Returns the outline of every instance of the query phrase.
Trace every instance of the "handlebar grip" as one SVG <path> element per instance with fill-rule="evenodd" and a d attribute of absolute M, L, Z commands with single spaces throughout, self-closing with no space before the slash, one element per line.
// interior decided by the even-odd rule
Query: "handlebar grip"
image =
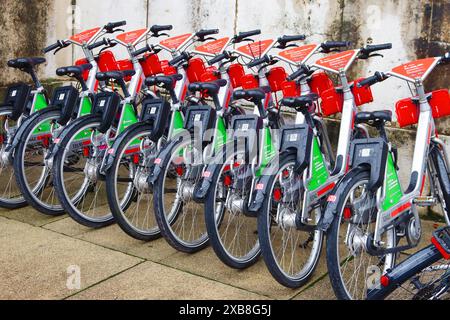
<path fill-rule="evenodd" d="M 265 63 L 269 63 L 270 61 L 270 57 L 266 55 L 267 56 L 261 57 L 263 58 L 256 59 L 252 61 L 247 65 L 249 68 L 253 68 L 257 66 L 261 65 Z"/>
<path fill-rule="evenodd" d="M 384 50 L 387 50 L 392 49 L 393 46 L 392 43 L 385 43 L 387 44 L 373 45 L 367 45 L 364 49 L 371 53 L 372 52 Z"/>
<path fill-rule="evenodd" d="M 286 79 L 289 81 L 294 81 L 301 76 L 306 74 L 310 71 L 306 67 L 302 66 L 295 72 Z"/>
<path fill-rule="evenodd" d="M 210 65 L 213 65 L 222 61 L 229 58 L 229 54 L 226 52 L 225 52 L 221 54 L 208 61 L 209 66 Z"/>
<path fill-rule="evenodd" d="M 133 52 L 132 55 L 134 57 L 136 57 L 142 54 L 152 51 L 152 47 L 151 46 L 147 44 L 146 46 L 140 49 Z"/>
<path fill-rule="evenodd" d="M 285 35 L 279 39 L 279 42 L 282 43 L 286 44 L 290 42 L 301 41 L 305 40 L 306 39 L 306 35 L 297 35 L 289 36 Z"/>
<path fill-rule="evenodd" d="M 189 59 L 189 54 L 188 54 L 185 52 L 184 52 L 177 57 L 170 61 L 169 64 L 171 66 L 175 66 L 179 64 L 181 62 Z"/>
<path fill-rule="evenodd" d="M 379 82 L 381 82 L 387 79 L 387 77 L 384 73 L 378 72 L 376 72 L 375 75 L 374 75 L 363 80 L 359 82 L 357 86 L 360 88 L 365 87 L 369 87 Z"/>
<path fill-rule="evenodd" d="M 153 25 L 150 29 L 150 30 L 153 34 L 157 34 L 162 31 L 169 31 L 173 29 L 173 26 L 171 25 Z"/>
<path fill-rule="evenodd" d="M 109 40 L 105 38 L 103 38 L 103 39 L 92 44 L 88 46 L 89 51 L 90 50 L 93 50 L 99 47 L 108 45 L 109 44 Z"/>
<path fill-rule="evenodd" d="M 116 22 L 108 23 L 105 27 L 105 29 L 109 31 L 110 33 L 113 29 L 123 26 L 124 26 L 128 23 L 125 21 L 118 21 L 120 22 Z"/>
<path fill-rule="evenodd" d="M 347 41 L 329 41 L 322 43 L 321 47 L 326 51 L 328 51 L 334 49 L 349 47 L 351 46 L 351 42 Z"/>
<path fill-rule="evenodd" d="M 196 36 L 199 38 L 203 38 L 207 36 L 217 34 L 219 33 L 219 29 L 203 29 L 196 33 Z"/>
<path fill-rule="evenodd" d="M 49 46 L 44 49 L 43 50 L 44 53 L 47 53 L 57 49 L 61 47 L 60 41 L 58 41 L 58 42 Z"/>
<path fill-rule="evenodd" d="M 254 30 L 246 32 L 241 32 L 236 36 L 235 37 L 235 43 L 238 43 L 244 40 L 245 39 L 255 36 L 259 35 L 261 34 L 261 30 L 259 29 L 255 30 Z"/>

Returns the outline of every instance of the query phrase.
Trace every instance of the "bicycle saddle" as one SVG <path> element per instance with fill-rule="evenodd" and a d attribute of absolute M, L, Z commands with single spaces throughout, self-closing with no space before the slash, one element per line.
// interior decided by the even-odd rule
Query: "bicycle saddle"
<path fill-rule="evenodd" d="M 189 91 L 194 92 L 202 91 L 206 91 L 208 95 L 217 95 L 220 90 L 220 88 L 226 86 L 228 82 L 224 79 L 220 79 L 212 82 L 198 83 L 194 83 L 189 85 Z"/>
<path fill-rule="evenodd" d="M 117 80 L 119 81 L 124 79 L 124 78 L 133 76 L 136 74 L 135 70 L 127 70 L 123 71 L 112 71 L 101 73 L 97 73 L 96 78 L 97 80 L 102 81 L 106 81 L 112 79 Z"/>
<path fill-rule="evenodd" d="M 287 107 L 293 108 L 296 109 L 302 109 L 306 108 L 309 109 L 313 104 L 315 102 L 319 99 L 318 95 L 314 93 L 302 96 L 293 98 L 286 98 L 281 101 L 281 104 Z"/>
<path fill-rule="evenodd" d="M 153 86 L 170 87 L 174 85 L 177 81 L 182 80 L 183 76 L 179 74 L 174 74 L 176 75 L 166 76 L 158 76 L 150 77 L 146 78 L 145 83 L 148 86 Z"/>
<path fill-rule="evenodd" d="M 83 73 L 84 71 L 89 70 L 92 68 L 92 64 L 82 64 L 84 65 L 76 66 L 71 66 L 58 68 L 55 73 L 59 76 L 66 76 L 76 77 L 74 78 L 80 77 Z"/>
<path fill-rule="evenodd" d="M 355 123 L 358 124 L 364 123 L 366 124 L 377 123 L 381 122 L 383 124 L 387 122 L 391 122 L 392 120 L 392 112 L 387 110 L 383 110 L 385 111 L 365 112 L 359 112 L 356 116 Z"/>
<path fill-rule="evenodd" d="M 237 100 L 238 99 L 242 99 L 251 100 L 256 104 L 261 101 L 265 99 L 266 95 L 264 91 L 261 89 L 253 89 L 249 90 L 239 90 L 234 93 L 233 97 Z"/>
<path fill-rule="evenodd" d="M 21 58 L 10 60 L 7 62 L 8 66 L 12 68 L 23 69 L 30 69 L 37 65 L 38 65 L 42 64 L 46 62 L 46 59 L 41 57 L 35 57 L 31 58 Z"/>

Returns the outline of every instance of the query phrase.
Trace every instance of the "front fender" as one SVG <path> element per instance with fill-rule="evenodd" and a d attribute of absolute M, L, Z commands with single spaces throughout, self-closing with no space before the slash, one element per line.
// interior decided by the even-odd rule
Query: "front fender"
<path fill-rule="evenodd" d="M 257 181 L 255 185 L 255 190 L 251 196 L 250 205 L 248 206 L 248 210 L 250 213 L 257 214 L 261 209 L 264 201 L 266 197 L 270 191 L 268 190 L 270 182 L 272 175 L 262 175 Z"/>
<path fill-rule="evenodd" d="M 138 123 L 134 124 L 129 127 L 124 131 L 115 139 L 113 144 L 111 148 L 108 150 L 101 172 L 107 173 L 111 168 L 117 156 L 117 150 L 120 148 L 121 144 L 125 142 L 128 138 L 129 133 L 139 128 L 148 126 L 147 124 L 143 123 Z"/>
<path fill-rule="evenodd" d="M 57 153 L 61 150 L 61 143 L 67 136 L 70 131 L 81 123 L 85 121 L 96 119 L 100 120 L 101 122 L 101 118 L 100 116 L 92 115 L 86 115 L 75 120 L 65 127 L 64 129 L 54 141 L 54 143 L 47 157 L 49 159 L 55 157 Z"/>
<path fill-rule="evenodd" d="M 152 171 L 149 176 L 147 180 L 151 187 L 155 184 L 163 170 L 165 166 L 165 164 L 167 157 L 171 157 L 173 151 L 178 145 L 182 140 L 181 136 L 177 137 L 176 137 L 163 148 L 160 152 L 155 161 L 155 164 Z"/>
<path fill-rule="evenodd" d="M 59 108 L 53 107 L 48 107 L 33 114 L 24 121 L 20 126 L 14 136 L 13 142 L 12 143 L 6 150 L 6 152 L 10 152 L 12 154 L 15 149 L 20 143 L 26 139 L 25 134 L 26 131 L 29 125 L 39 117 L 44 114 L 60 110 Z"/>
<path fill-rule="evenodd" d="M 364 171 L 370 170 L 371 169 L 364 165 L 362 166 L 358 166 L 349 171 L 336 185 L 333 190 L 328 197 L 327 202 L 326 208 L 324 214 L 319 223 L 317 227 L 318 231 L 327 232 L 331 226 L 338 213 L 337 214 L 338 209 L 342 203 L 345 199 L 340 198 L 336 197 L 336 195 L 342 186 L 353 179 L 359 174 Z"/>

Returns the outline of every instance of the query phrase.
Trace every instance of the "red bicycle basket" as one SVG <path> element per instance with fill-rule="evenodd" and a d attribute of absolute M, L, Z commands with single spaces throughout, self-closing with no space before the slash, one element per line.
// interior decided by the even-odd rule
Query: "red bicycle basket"
<path fill-rule="evenodd" d="M 88 64 L 89 63 L 87 59 L 83 58 L 85 59 L 80 59 L 75 62 L 75 66 L 80 66 L 86 64 Z M 83 76 L 82 74 L 84 81 L 87 81 L 89 76 L 89 70 L 85 70 L 84 72 L 83 70 Z"/>
<path fill-rule="evenodd" d="M 418 103 L 413 101 L 414 100 L 410 98 L 406 98 L 401 100 L 397 102 L 396 107 L 397 120 L 400 127 L 404 127 L 412 125 L 417 124 L 419 119 L 420 108 Z M 450 115 L 450 95 L 448 89 L 441 89 L 439 90 L 433 91 L 429 103 L 432 109 L 433 118 L 437 119 Z"/>
<path fill-rule="evenodd" d="M 141 67 L 142 65 L 143 71 L 145 76 L 148 77 L 163 73 L 161 62 L 157 54 L 146 54 L 140 61 Z"/>
<path fill-rule="evenodd" d="M 102 72 L 115 71 L 119 70 L 119 67 L 114 55 L 111 51 L 103 51 L 98 57 L 98 62 L 99 70 Z"/>
<path fill-rule="evenodd" d="M 272 92 L 277 92 L 282 90 L 283 88 L 282 86 L 285 81 L 286 83 L 286 80 L 288 76 L 284 68 L 282 67 L 277 67 L 270 70 L 267 76 Z"/>
<path fill-rule="evenodd" d="M 282 90 L 284 99 L 285 98 L 290 98 L 299 97 L 301 94 L 301 89 L 297 82 L 293 81 L 285 81 L 282 85 Z"/>
<path fill-rule="evenodd" d="M 255 89 L 259 87 L 259 83 L 255 76 L 250 74 L 249 75 L 245 75 L 245 76 L 241 78 L 242 86 L 242 87 L 244 90 L 248 90 Z"/>
<path fill-rule="evenodd" d="M 238 88 L 242 86 L 242 79 L 245 75 L 244 67 L 240 64 L 231 64 L 228 70 L 228 74 L 230 78 L 233 88 Z"/>
<path fill-rule="evenodd" d="M 170 65 L 168 60 L 164 60 L 162 61 L 161 62 L 161 68 L 164 75 L 168 76 L 177 74 L 177 70 L 175 67 L 171 66 Z"/>
<path fill-rule="evenodd" d="M 309 84 L 311 91 L 321 96 L 323 92 L 328 91 L 326 90 L 334 89 L 334 85 L 332 81 L 329 77 L 325 72 L 320 72 L 313 74 L 309 82 Z"/>
<path fill-rule="evenodd" d="M 365 78 L 361 78 L 354 81 L 352 91 L 355 99 L 355 103 L 357 106 L 361 106 L 365 104 L 370 103 L 374 101 L 372 91 L 370 87 L 371 86 L 366 86 L 359 88 L 357 84 L 363 80 Z"/>
<path fill-rule="evenodd" d="M 218 80 L 219 80 L 219 78 L 216 71 L 206 71 L 200 78 L 200 82 L 212 82 Z"/>
<path fill-rule="evenodd" d="M 343 94 L 338 92 L 337 91 L 334 87 L 322 92 L 321 97 L 322 100 L 321 109 L 324 116 L 330 116 L 342 112 L 343 104 Z"/>
<path fill-rule="evenodd" d="M 187 75 L 190 83 L 194 83 L 199 82 L 201 81 L 201 77 L 206 71 L 206 69 L 205 64 L 201 58 L 194 58 L 189 61 L 189 64 L 187 70 Z"/>
<path fill-rule="evenodd" d="M 121 60 L 117 61 L 118 69 L 120 71 L 134 70 L 134 69 L 133 65 L 131 61 L 127 59 L 123 59 L 125 60 Z M 126 82 L 131 80 L 132 77 L 130 76 L 126 77 L 124 79 Z"/>

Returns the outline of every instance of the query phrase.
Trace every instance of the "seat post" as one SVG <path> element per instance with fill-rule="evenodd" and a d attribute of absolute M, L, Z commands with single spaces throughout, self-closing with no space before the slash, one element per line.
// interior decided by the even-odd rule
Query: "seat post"
<path fill-rule="evenodd" d="M 31 76 L 34 83 L 37 89 L 42 87 L 42 85 L 36 74 L 35 70 L 32 67 L 24 71 L 27 72 Z"/>

